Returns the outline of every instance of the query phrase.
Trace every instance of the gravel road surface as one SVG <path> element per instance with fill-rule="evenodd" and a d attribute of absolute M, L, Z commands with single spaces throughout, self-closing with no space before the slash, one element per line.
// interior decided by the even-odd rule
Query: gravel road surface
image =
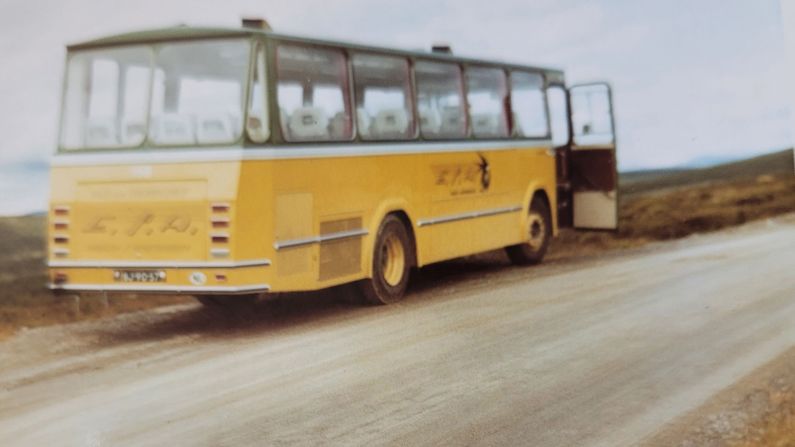
<path fill-rule="evenodd" d="M 25 331 L 0 344 L 0 446 L 81 445 L 580 445 L 613 446 L 642 444 L 670 423 L 795 344 L 795 218 L 790 216 L 725 232 L 577 261 L 557 262 L 527 269 L 507 266 L 503 261 L 471 259 L 433 266 L 417 275 L 410 298 L 392 307 L 362 308 L 342 304 L 329 293 L 306 294 L 264 303 L 246 312 L 217 313 L 189 304 L 98 321 Z"/>

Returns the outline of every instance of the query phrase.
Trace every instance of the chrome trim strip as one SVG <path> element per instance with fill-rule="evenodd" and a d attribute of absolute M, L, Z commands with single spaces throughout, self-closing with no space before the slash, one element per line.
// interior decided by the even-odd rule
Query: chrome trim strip
<path fill-rule="evenodd" d="M 53 260 L 48 262 L 48 266 L 52 268 L 81 268 L 79 267 L 88 268 L 229 268 L 263 266 L 271 266 L 271 260 L 267 259 L 257 259 L 253 260 L 220 262 L 206 261 L 165 261 L 161 262 L 153 261 L 112 261 L 90 260 Z"/>
<path fill-rule="evenodd" d="M 551 147 L 553 141 L 546 139 L 517 139 L 513 140 L 430 142 L 382 143 L 372 143 L 362 144 L 353 142 L 303 145 L 299 144 L 270 146 L 244 149 L 239 146 L 185 149 L 127 151 L 103 153 L 96 152 L 84 153 L 56 154 L 51 160 L 51 166 L 115 165 L 120 164 L 154 164 L 256 160 L 299 159 L 304 158 L 323 158 L 454 152 L 481 151 L 532 148 L 537 149 Z"/>
<path fill-rule="evenodd" d="M 112 291 L 135 292 L 193 292 L 216 293 L 235 293 L 258 292 L 266 292 L 270 290 L 270 285 L 266 284 L 259 284 L 247 286 L 185 286 L 173 285 L 145 286 L 129 284 L 111 284 L 107 285 L 85 284 L 55 284 L 49 283 L 48 288 L 52 290 L 93 291 L 105 292 Z"/>
<path fill-rule="evenodd" d="M 356 230 L 350 230 L 326 234 L 314 237 L 303 238 L 281 241 L 274 242 L 274 248 L 278 250 L 325 242 L 367 235 L 369 230 L 363 229 L 358 229 Z"/>
<path fill-rule="evenodd" d="M 506 207 L 484 210 L 445 216 L 418 220 L 416 225 L 419 227 L 451 222 L 475 218 L 485 217 L 490 216 L 521 211 L 522 207 L 517 205 L 517 206 Z"/>

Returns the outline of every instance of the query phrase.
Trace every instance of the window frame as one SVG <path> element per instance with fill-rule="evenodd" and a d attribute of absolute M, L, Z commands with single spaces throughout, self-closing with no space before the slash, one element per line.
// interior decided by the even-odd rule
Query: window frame
<path fill-rule="evenodd" d="M 300 39 L 278 38 L 268 38 L 269 43 L 267 47 L 270 51 L 271 68 L 269 72 L 273 73 L 272 80 L 269 85 L 273 90 L 271 95 L 274 112 L 271 113 L 274 125 L 271 130 L 271 140 L 281 145 L 327 145 L 353 142 L 358 140 L 355 112 L 353 108 L 355 99 L 353 91 L 354 87 L 351 60 L 351 54 L 353 50 L 343 45 L 326 44 L 306 41 Z M 289 140 L 282 127 L 280 106 L 278 98 L 278 92 L 280 79 L 278 75 L 279 69 L 278 49 L 282 45 L 339 52 L 343 55 L 346 78 L 343 85 L 342 99 L 346 102 L 350 114 L 351 136 L 345 139 L 309 140 Z M 274 137 L 275 133 L 274 129 L 278 129 L 278 139 Z"/>
<path fill-rule="evenodd" d="M 513 122 L 511 115 L 512 111 L 510 100 L 511 100 L 511 87 L 509 74 L 512 69 L 507 66 L 499 65 L 475 63 L 469 63 L 464 66 L 463 74 L 467 120 L 470 122 L 469 127 L 468 139 L 475 141 L 485 141 L 494 140 L 498 141 L 514 139 Z M 469 102 L 469 84 L 467 80 L 467 73 L 470 68 L 483 69 L 490 69 L 502 72 L 505 89 L 505 95 L 501 103 L 501 107 L 506 126 L 507 131 L 505 136 L 478 137 L 474 135 L 474 130 L 471 124 L 471 110 Z"/>
<path fill-rule="evenodd" d="M 417 94 L 415 82 L 415 62 L 411 56 L 391 53 L 359 50 L 349 51 L 348 63 L 350 68 L 349 72 L 351 79 L 351 91 L 352 101 L 351 105 L 353 122 L 355 131 L 355 140 L 364 143 L 398 142 L 417 141 L 420 135 L 420 124 L 418 121 L 418 115 Z M 409 124 L 413 127 L 413 131 L 408 137 L 399 139 L 391 138 L 362 138 L 358 128 L 358 112 L 356 90 L 357 85 L 355 81 L 354 65 L 353 60 L 357 55 L 399 59 L 406 62 L 408 87 L 407 92 L 407 98 L 409 102 L 408 112 L 411 120 Z"/>
<path fill-rule="evenodd" d="M 244 126 L 243 132 L 247 141 L 257 145 L 265 144 L 270 141 L 274 134 L 271 116 L 271 72 L 270 68 L 271 62 L 269 55 L 269 46 L 265 40 L 254 38 L 252 44 L 245 105 L 245 113 L 243 114 Z M 254 84 L 257 80 L 253 79 L 257 72 L 261 72 L 262 81 L 262 99 L 262 114 L 265 115 L 260 117 L 263 126 L 265 126 L 264 137 L 260 140 L 255 139 L 251 134 L 248 124 L 252 109 L 252 105 L 254 90 Z M 263 67 L 257 66 L 260 53 L 262 56 Z"/>
<path fill-rule="evenodd" d="M 509 100 L 511 131 L 511 137 L 522 140 L 552 140 L 551 121 L 547 91 L 550 86 L 547 80 L 546 74 L 540 71 L 518 68 L 509 68 L 508 73 Z M 541 76 L 541 83 L 540 92 L 541 90 L 544 106 L 544 112 L 546 123 L 546 133 L 542 136 L 537 136 L 517 135 L 516 128 L 513 118 L 514 109 L 513 108 L 513 74 L 516 72 Z"/>
<path fill-rule="evenodd" d="M 93 47 L 69 49 L 64 58 L 64 69 L 62 77 L 58 123 L 56 154 L 132 152 L 143 149 L 162 150 L 192 148 L 200 149 L 233 146 L 242 146 L 248 140 L 245 123 L 247 119 L 250 92 L 253 49 L 258 42 L 264 43 L 266 68 L 270 79 L 272 64 L 268 64 L 271 52 L 268 40 L 257 36 L 204 36 L 181 39 L 133 42 L 121 44 L 104 45 Z M 249 47 L 245 70 L 245 80 L 243 88 L 243 98 L 241 116 L 243 118 L 240 135 L 233 141 L 221 143 L 204 143 L 156 145 L 151 140 L 151 113 L 154 89 L 154 75 L 157 51 L 162 46 L 176 43 L 222 41 L 238 41 L 247 43 Z M 81 54 L 132 47 L 141 47 L 148 50 L 149 62 L 149 80 L 146 93 L 145 134 L 143 141 L 137 145 L 122 145 L 110 147 L 79 147 L 71 148 L 63 145 L 63 136 L 66 116 L 64 110 L 69 82 L 69 64 L 74 57 Z M 269 140 L 273 138 L 273 128 L 271 127 Z"/>
<path fill-rule="evenodd" d="M 251 93 L 252 83 L 251 75 L 253 63 L 254 50 L 258 39 L 250 37 L 200 37 L 193 39 L 187 39 L 162 41 L 151 44 L 153 51 L 151 79 L 149 98 L 149 108 L 147 112 L 147 125 L 146 146 L 155 149 L 182 148 L 195 148 L 237 146 L 241 146 L 247 139 L 246 123 L 248 114 L 248 104 Z M 163 46 L 185 43 L 208 42 L 223 42 L 221 41 L 234 42 L 232 41 L 245 42 L 248 46 L 247 50 L 248 56 L 244 70 L 244 75 L 241 92 L 242 96 L 241 107 L 241 123 L 239 135 L 235 139 L 224 142 L 195 143 L 179 144 L 158 144 L 150 138 L 152 106 L 154 91 L 155 72 L 158 53 Z"/>
<path fill-rule="evenodd" d="M 56 153 L 62 154 L 91 152 L 96 153 L 108 153 L 116 151 L 126 151 L 148 147 L 151 101 L 154 78 L 154 68 L 155 54 L 153 45 L 145 43 L 132 43 L 127 45 L 108 46 L 70 51 L 65 55 L 65 60 L 62 84 L 58 123 Z M 119 144 L 111 147 L 87 147 L 84 142 L 82 146 L 69 147 L 64 144 L 66 113 L 66 105 L 68 89 L 70 82 L 70 64 L 75 57 L 86 54 L 97 53 L 109 50 L 139 48 L 147 50 L 149 75 L 146 92 L 144 118 L 145 131 L 143 140 L 136 145 Z"/>
<path fill-rule="evenodd" d="M 416 126 L 418 131 L 418 140 L 426 142 L 445 142 L 466 141 L 472 139 L 470 118 L 468 112 L 467 89 L 465 72 L 467 64 L 454 60 L 447 60 L 440 58 L 430 58 L 420 57 L 413 60 L 411 69 L 414 93 L 414 102 Z M 442 64 L 457 67 L 460 81 L 459 92 L 459 97 L 461 101 L 462 113 L 464 124 L 464 129 L 463 136 L 459 137 L 440 137 L 438 138 L 428 137 L 422 132 L 422 128 L 419 111 L 419 105 L 418 96 L 419 90 L 416 78 L 416 66 L 420 63 Z"/>

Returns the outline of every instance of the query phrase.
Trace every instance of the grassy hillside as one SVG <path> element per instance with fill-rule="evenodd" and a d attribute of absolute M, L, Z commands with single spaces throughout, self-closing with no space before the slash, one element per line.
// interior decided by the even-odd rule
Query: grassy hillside
<path fill-rule="evenodd" d="M 793 175 L 795 168 L 793 164 L 793 150 L 789 149 L 747 159 L 700 169 L 671 169 L 625 172 L 620 175 L 619 182 L 622 193 L 629 195 L 666 189 L 693 185 L 701 183 L 750 180 L 762 175 Z"/>

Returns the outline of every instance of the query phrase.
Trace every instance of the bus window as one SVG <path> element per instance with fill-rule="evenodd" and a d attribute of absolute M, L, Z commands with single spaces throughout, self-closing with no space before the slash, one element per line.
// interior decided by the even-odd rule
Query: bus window
<path fill-rule="evenodd" d="M 575 93 L 570 95 L 571 112 L 573 131 L 573 143 L 578 146 L 588 146 L 613 145 L 615 141 L 613 131 L 611 95 L 608 85 L 603 84 L 576 86 L 577 90 L 571 87 L 570 91 Z"/>
<path fill-rule="evenodd" d="M 398 139 L 409 139 L 414 137 L 415 133 L 410 90 L 410 72 L 408 62 L 405 58 L 357 54 L 353 56 L 352 60 L 356 98 L 357 127 L 362 138 L 371 140 Z"/>
<path fill-rule="evenodd" d="M 547 137 L 549 133 L 546 105 L 544 94 L 544 80 L 540 74 L 514 71 L 511 75 L 511 101 L 513 117 L 514 135 L 521 137 Z"/>
<path fill-rule="evenodd" d="M 281 128 L 286 141 L 334 141 L 349 140 L 353 137 L 349 97 L 347 68 L 344 54 L 341 50 L 316 48 L 283 44 L 278 46 L 277 53 L 278 78 L 277 97 L 279 103 Z"/>
<path fill-rule="evenodd" d="M 467 95 L 472 133 L 475 138 L 503 138 L 509 135 L 506 114 L 507 83 L 504 70 L 496 68 L 471 67 L 466 70 L 467 90 Z"/>
<path fill-rule="evenodd" d="M 455 64 L 420 61 L 415 64 L 415 79 L 417 91 L 417 105 L 422 136 L 431 139 L 462 138 L 467 135 L 466 118 L 463 97 L 463 83 L 460 67 Z"/>
<path fill-rule="evenodd" d="M 269 136 L 269 130 L 268 109 L 265 58 L 264 45 L 260 43 L 256 46 L 251 89 L 250 88 L 249 109 L 246 127 L 249 138 L 253 141 L 259 143 L 265 142 Z"/>
<path fill-rule="evenodd" d="M 547 96 L 549 109 L 553 146 L 560 147 L 567 145 L 569 142 L 569 116 L 566 91 L 562 86 L 554 85 L 547 89 Z"/>
<path fill-rule="evenodd" d="M 66 90 L 64 97 L 61 147 L 65 149 L 130 147 L 140 145 L 144 141 L 151 52 L 147 47 L 132 47 L 76 53 L 70 57 L 68 64 Z"/>
<path fill-rule="evenodd" d="M 150 123 L 150 137 L 153 143 L 160 145 L 212 144 L 234 142 L 240 138 L 242 131 L 243 93 L 247 75 L 249 46 L 248 42 L 241 40 L 219 40 L 164 44 L 156 54 L 154 87 Z"/>

